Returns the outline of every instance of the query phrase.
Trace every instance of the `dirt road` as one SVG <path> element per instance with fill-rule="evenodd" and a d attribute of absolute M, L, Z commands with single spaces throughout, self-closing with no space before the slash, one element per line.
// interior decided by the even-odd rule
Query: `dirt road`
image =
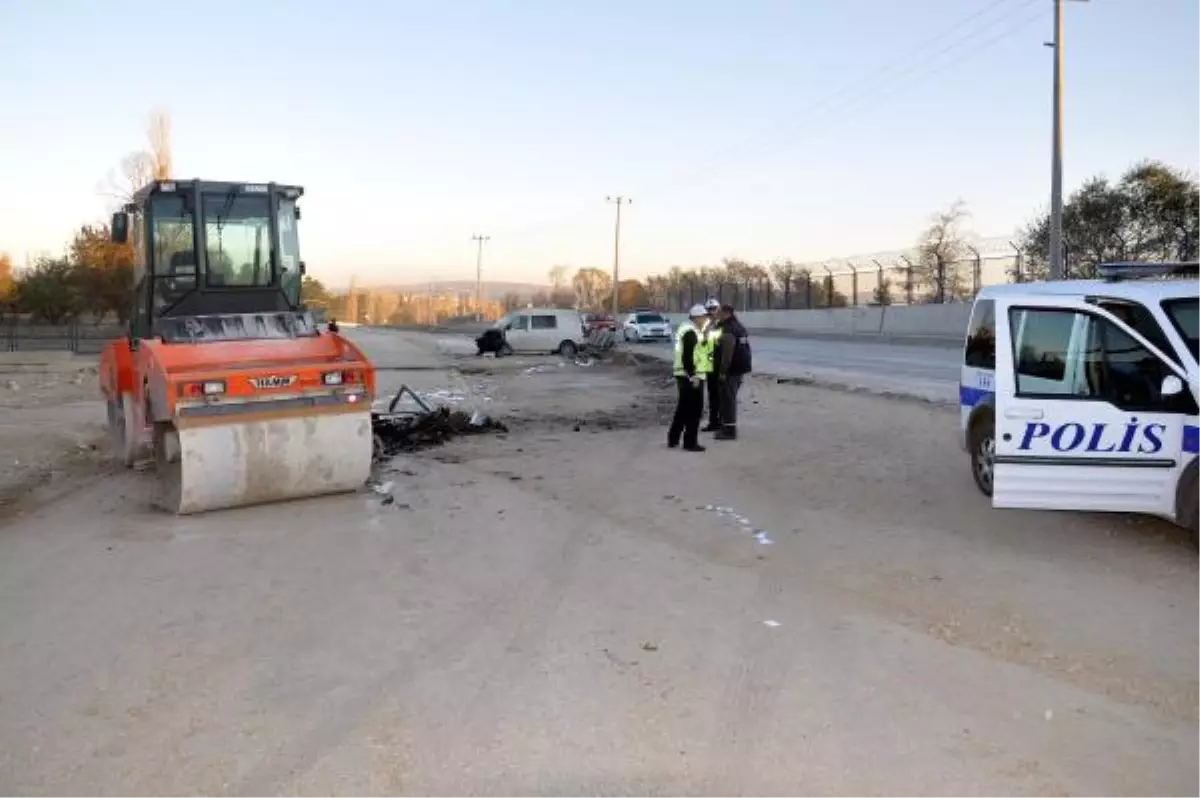
<path fill-rule="evenodd" d="M 469 438 L 393 461 L 381 479 L 393 483 L 391 505 L 373 492 L 180 519 L 147 509 L 148 475 L 124 472 L 53 482 L 9 508 L 0 528 L 0 789 L 6 793 L 668 793 L 1193 794 L 1197 793 L 1197 562 L 1181 535 L 1165 524 L 1137 518 L 992 511 L 976 492 L 954 439 L 955 412 L 925 404 L 759 381 L 746 388 L 743 440 L 698 456 L 665 449 L 662 421 L 672 399 L 657 367 L 560 366 L 552 359 L 481 360 L 437 355 L 433 337 L 356 332 L 383 365 L 386 383 L 412 382 L 446 401 L 506 417 L 510 434 Z"/>

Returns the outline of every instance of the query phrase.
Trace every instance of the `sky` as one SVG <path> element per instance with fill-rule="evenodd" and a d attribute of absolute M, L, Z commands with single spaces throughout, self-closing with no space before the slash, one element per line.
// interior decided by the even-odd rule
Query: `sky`
<path fill-rule="evenodd" d="M 105 217 L 111 204 L 98 188 L 127 152 L 145 146 L 147 115 L 156 106 L 170 111 L 177 176 L 304 185 L 301 245 L 308 269 L 327 283 L 404 283 L 475 277 L 475 233 L 486 234 L 484 278 L 544 282 L 551 265 L 612 267 L 615 194 L 633 199 L 622 208 L 621 267 L 623 277 L 717 263 L 723 258 L 816 260 L 907 247 L 935 212 L 961 198 L 972 212 L 969 227 L 983 236 L 1009 236 L 1048 205 L 1051 137 L 1052 0 L 458 0 L 439 3 L 293 0 L 189 3 L 71 0 L 0 0 L 0 247 L 20 265 L 27 253 L 59 252 L 76 226 Z M 1094 0 L 1064 4 L 1064 139 L 1066 192 L 1097 172 L 1113 177 L 1144 157 L 1196 172 L 1200 137 L 1200 12 L 1196 0 Z"/>

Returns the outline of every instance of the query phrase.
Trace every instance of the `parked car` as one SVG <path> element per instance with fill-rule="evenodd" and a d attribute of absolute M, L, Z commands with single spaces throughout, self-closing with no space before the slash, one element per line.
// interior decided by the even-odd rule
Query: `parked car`
<path fill-rule="evenodd" d="M 591 332 L 597 330 L 616 330 L 616 322 L 611 314 L 603 313 L 594 312 L 582 314 L 586 331 Z"/>
<path fill-rule="evenodd" d="M 585 341 L 585 325 L 578 311 L 552 308 L 525 308 L 511 312 L 496 322 L 475 340 L 480 354 L 491 351 L 499 355 L 506 355 L 518 352 L 535 353 L 556 353 L 573 358 Z"/>
<path fill-rule="evenodd" d="M 624 340 L 628 342 L 659 341 L 669 341 L 671 337 L 671 325 L 663 315 L 655 311 L 639 311 L 629 314 L 625 319 L 622 329 Z"/>

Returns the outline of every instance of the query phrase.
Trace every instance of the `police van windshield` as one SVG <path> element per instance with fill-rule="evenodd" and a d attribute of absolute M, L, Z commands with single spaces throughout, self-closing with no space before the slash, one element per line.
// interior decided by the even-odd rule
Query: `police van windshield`
<path fill-rule="evenodd" d="M 1179 334 L 1184 340 L 1194 362 L 1200 359 L 1198 335 L 1198 326 L 1200 326 L 1200 301 L 1196 297 L 1163 301 L 1162 305 L 1164 310 Z"/>

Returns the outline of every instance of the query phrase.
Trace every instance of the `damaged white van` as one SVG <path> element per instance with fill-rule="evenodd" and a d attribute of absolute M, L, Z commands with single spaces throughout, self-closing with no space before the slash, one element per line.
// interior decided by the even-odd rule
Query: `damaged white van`
<path fill-rule="evenodd" d="M 1104 264 L 1098 269 L 1101 279 L 986 286 L 976 298 L 966 338 L 960 384 L 960 429 L 976 484 L 996 507 L 1146 513 L 1168 519 L 1190 530 L 1195 542 L 1198 522 L 1197 463 L 1200 441 L 1198 351 L 1198 300 L 1197 264 Z"/>

